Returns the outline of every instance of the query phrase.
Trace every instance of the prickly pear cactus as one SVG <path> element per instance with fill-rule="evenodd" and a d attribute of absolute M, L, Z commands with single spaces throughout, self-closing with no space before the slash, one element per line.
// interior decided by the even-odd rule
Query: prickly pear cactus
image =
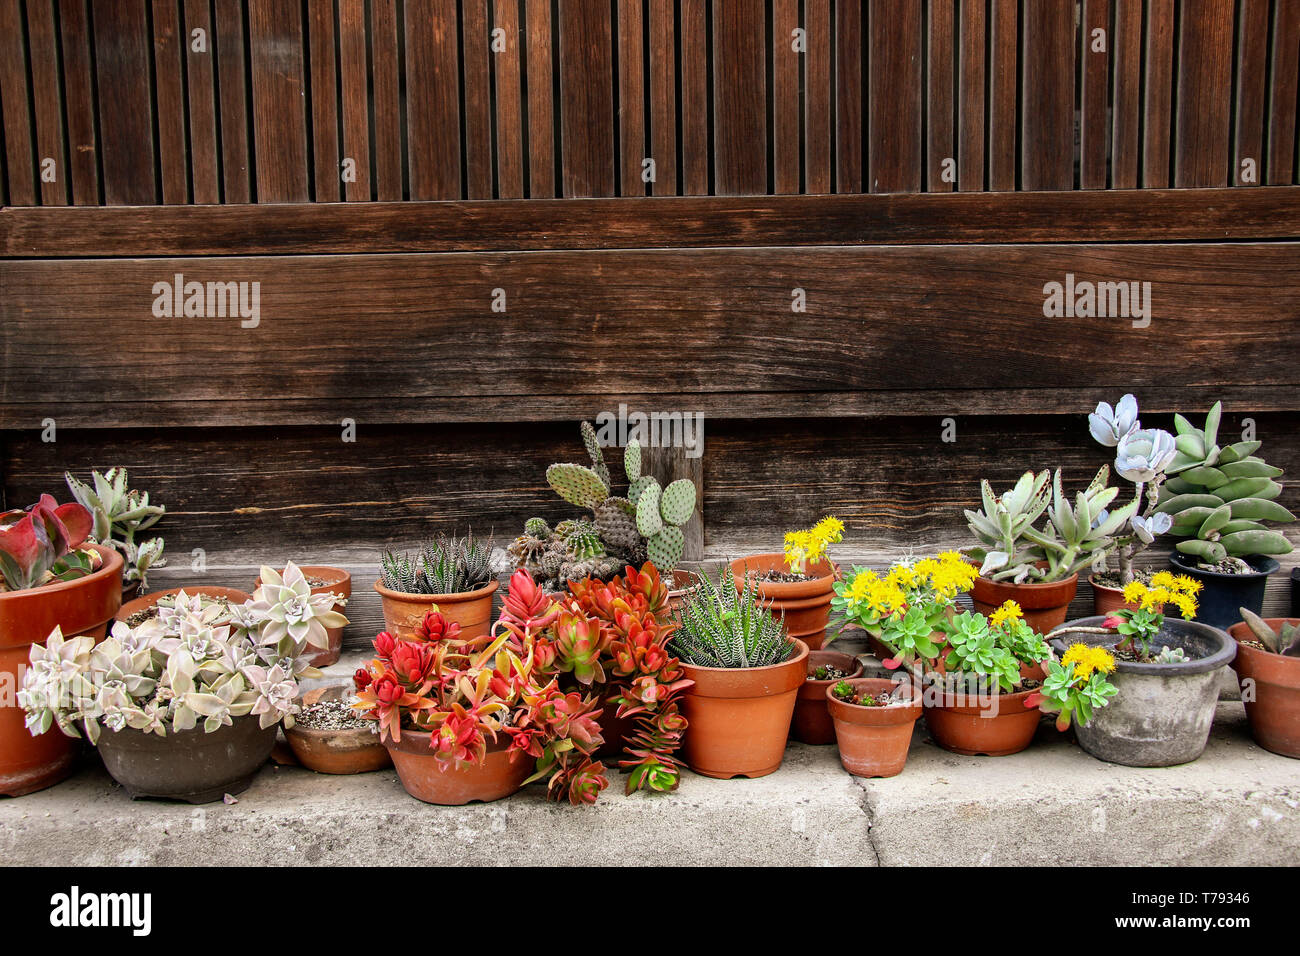
<path fill-rule="evenodd" d="M 684 535 L 679 527 L 672 525 L 664 525 L 660 531 L 647 539 L 647 555 L 657 568 L 671 570 L 680 562 L 684 548 Z"/>
<path fill-rule="evenodd" d="M 637 531 L 648 540 L 661 531 L 664 526 L 663 518 L 660 511 L 661 489 L 657 481 L 651 479 L 651 483 L 646 485 L 639 495 L 637 503 Z"/>
<path fill-rule="evenodd" d="M 594 426 L 590 422 L 582 421 L 580 429 L 584 444 L 592 463 L 592 469 L 608 490 L 612 485 L 610 473 L 604 459 L 603 451 L 600 446 Z"/>
<path fill-rule="evenodd" d="M 609 498 L 596 509 L 596 526 L 601 538 L 608 546 L 621 551 L 629 551 L 639 545 L 641 539 L 638 533 L 635 518 L 635 511 L 627 500 L 622 498 Z"/>
<path fill-rule="evenodd" d="M 636 439 L 631 439 L 625 449 L 624 456 L 624 464 L 626 476 L 630 484 L 634 484 L 642 475 L 642 458 L 640 445 Z"/>
<path fill-rule="evenodd" d="M 686 524 L 694 512 L 696 500 L 696 489 L 694 483 L 688 479 L 679 479 L 669 484 L 661 495 L 660 513 L 665 523 L 678 526 Z"/>
<path fill-rule="evenodd" d="M 571 504 L 585 509 L 594 509 L 609 496 L 609 487 L 595 471 L 584 466 L 573 464 L 554 464 L 547 468 L 546 479 L 554 491 Z"/>

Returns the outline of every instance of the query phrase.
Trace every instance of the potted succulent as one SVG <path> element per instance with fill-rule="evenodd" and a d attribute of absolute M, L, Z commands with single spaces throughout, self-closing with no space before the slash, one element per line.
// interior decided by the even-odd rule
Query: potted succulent
<path fill-rule="evenodd" d="M 122 556 L 108 547 L 84 543 L 93 527 L 93 517 L 78 503 L 58 504 L 52 496 L 44 495 L 31 509 L 0 514 L 0 690 L 9 695 L 22 684 L 30 655 L 54 630 L 101 639 L 121 600 Z M 54 731 L 34 737 L 26 731 L 22 711 L 10 705 L 0 707 L 0 795 L 16 796 L 42 789 L 62 780 L 72 770 L 76 754 L 74 742 Z"/>
<path fill-rule="evenodd" d="M 328 566 L 300 565 L 300 570 L 306 576 L 312 595 L 332 594 L 335 598 L 334 610 L 340 614 L 344 613 L 351 597 L 351 574 L 344 569 Z M 328 666 L 338 661 L 342 650 L 343 626 L 327 628 L 328 646 L 322 649 L 311 649 L 307 661 L 311 666 L 319 668 Z M 260 576 L 255 583 L 255 587 L 261 587 Z"/>
<path fill-rule="evenodd" d="M 94 521 L 92 540 L 118 551 L 125 561 L 123 602 L 129 602 L 147 589 L 147 573 L 151 567 L 159 568 L 165 566 L 163 538 L 157 536 L 137 543 L 136 534 L 155 525 L 165 515 L 165 506 L 150 504 L 149 493 L 129 489 L 127 469 L 115 466 L 104 473 L 92 471 L 92 483 L 88 485 L 65 471 L 65 481 L 75 500 L 92 513 Z"/>
<path fill-rule="evenodd" d="M 1243 622 L 1230 627 L 1229 634 L 1237 641 L 1237 655 L 1234 666 L 1241 684 L 1242 695 L 1253 736 L 1258 744 L 1268 750 L 1289 757 L 1300 758 L 1300 619 L 1263 619 L 1247 608 L 1240 608 Z"/>
<path fill-rule="evenodd" d="M 1199 621 L 1223 629 L 1240 621 L 1239 608 L 1245 606 L 1257 615 L 1261 610 L 1267 577 L 1280 567 L 1272 555 L 1290 554 L 1292 547 L 1287 538 L 1263 523 L 1294 521 L 1294 515 L 1275 501 L 1283 487 L 1275 480 L 1283 472 L 1255 455 L 1262 443 L 1254 439 L 1221 446 L 1217 443 L 1222 404 L 1217 401 L 1208 414 L 1203 428 L 1195 428 L 1181 415 L 1175 416 L 1177 453 L 1167 469 L 1171 477 L 1163 484 L 1157 511 L 1171 516 L 1170 534 L 1178 539 L 1170 559 L 1176 571 L 1200 582 L 1204 586 L 1199 596 Z"/>
<path fill-rule="evenodd" d="M 594 696 L 562 692 L 554 680 L 546 681 L 537 673 L 537 640 L 527 627 L 519 638 L 510 628 L 494 629 L 494 634 L 463 637 L 460 625 L 439 612 L 428 612 L 409 639 L 382 632 L 373 640 L 376 657 L 353 677 L 358 691 L 356 708 L 378 722 L 381 738 L 409 795 L 426 802 L 448 806 L 499 799 L 514 793 L 531 780 L 550 776 L 553 790 L 562 785 L 573 804 L 591 803 L 608 784 L 602 763 L 588 759 L 576 760 L 569 775 L 555 773 L 559 759 L 573 751 L 589 759 L 601 745 L 599 700 Z"/>
<path fill-rule="evenodd" d="M 680 710 L 680 696 L 691 683 L 684 678 L 680 662 L 665 648 L 673 629 L 669 588 L 649 561 L 639 570 L 630 567 L 607 583 L 593 578 L 569 583 L 566 593 L 549 596 L 523 568 L 513 574 L 497 626 L 511 633 L 513 648 L 522 655 L 527 639 L 535 642 L 536 673 L 541 680 L 554 680 L 563 693 L 594 694 L 603 705 L 599 723 L 603 744 L 595 756 L 620 754 L 618 766 L 628 774 L 626 792 L 675 790 L 679 783 L 681 762 L 677 755 L 687 723 Z M 575 749 L 558 753 L 548 793 L 556 798 L 572 791 L 590 757 Z"/>
<path fill-rule="evenodd" d="M 91 637 L 64 637 L 57 628 L 44 646 L 33 646 L 20 700 L 32 735 L 45 733 L 54 726 L 70 737 L 85 736 L 99 751 L 109 772 L 134 798 L 157 797 L 204 804 L 245 789 L 271 752 L 279 722 L 292 723 L 300 676 L 320 676 L 302 659 L 305 647 L 325 644 L 325 628 L 336 623 L 331 601 L 311 596 L 301 573 L 290 563 L 283 578 L 267 567 L 262 570 L 264 585 L 251 600 L 230 610 L 186 596 L 136 627 L 117 621 L 108 638 L 98 643 Z"/>
<path fill-rule="evenodd" d="M 862 678 L 838 681 L 824 690 L 842 765 L 850 774 L 861 777 L 890 777 L 901 773 L 906 761 L 915 723 L 924 710 L 913 683 L 875 678 Z"/>
<path fill-rule="evenodd" d="M 1135 486 L 1133 500 L 1139 504 L 1127 523 L 1115 532 L 1114 551 L 1119 570 L 1111 571 L 1106 566 L 1106 552 L 1101 550 L 1094 570 L 1088 579 L 1092 590 L 1095 614 L 1107 614 L 1125 606 L 1122 594 L 1123 587 L 1138 577 L 1149 584 L 1150 573 L 1135 570 L 1134 561 L 1138 555 L 1172 527 L 1172 519 L 1168 514 L 1158 511 L 1161 488 L 1167 477 L 1166 471 L 1177 454 L 1175 437 L 1162 429 L 1143 429 L 1138 420 L 1138 400 L 1131 394 L 1125 394 L 1114 408 L 1102 401 L 1088 417 L 1090 434 L 1103 446 L 1115 449 L 1115 471 Z"/>
<path fill-rule="evenodd" d="M 780 621 L 761 601 L 752 578 L 738 592 L 730 575 L 721 573 L 716 584 L 704 575 L 677 612 L 679 625 L 666 648 L 680 659 L 685 677 L 694 682 L 684 695 L 683 704 L 689 727 L 685 735 L 684 752 L 687 763 L 694 772 L 723 779 L 737 776 L 758 777 L 773 773 L 781 764 L 798 690 L 806 678 L 809 649 L 801 640 L 789 638 Z"/>
<path fill-rule="evenodd" d="M 1222 669 L 1232 662 L 1236 644 L 1224 631 L 1195 621 L 1199 581 L 1159 571 L 1148 585 L 1136 580 L 1127 586 L 1123 597 L 1137 608 L 1123 608 L 1108 616 L 1093 616 L 1068 623 L 1049 636 L 1056 651 L 1067 653 L 1067 641 L 1103 647 L 1115 657 L 1115 670 L 1107 677 L 1117 690 L 1108 704 L 1085 723 L 1076 726 L 1076 738 L 1084 750 L 1101 760 L 1130 766 L 1153 767 L 1184 763 L 1196 759 L 1205 748 L 1217 703 Z M 1167 605 L 1177 608 L 1184 619 L 1169 618 L 1161 610 Z"/>
<path fill-rule="evenodd" d="M 414 557 L 387 552 L 381 558 L 381 577 L 373 587 L 381 596 L 386 629 L 397 637 L 412 637 L 427 613 L 437 611 L 460 626 L 466 638 L 487 634 L 491 630 L 493 594 L 499 587 L 491 568 L 490 547 L 470 534 L 463 538 L 442 536 L 425 547 Z"/>
<path fill-rule="evenodd" d="M 205 609 L 210 605 L 220 607 L 222 621 L 229 621 L 233 609 L 252 599 L 251 595 L 239 589 L 205 585 L 184 587 L 155 592 L 143 595 L 123 604 L 114 618 L 131 626 L 137 626 L 145 621 L 156 617 L 166 609 L 174 608 L 178 598 L 182 595 L 188 600 L 197 599 Z"/>
<path fill-rule="evenodd" d="M 353 706 L 356 698 L 350 686 L 331 685 L 308 691 L 298 699 L 299 710 L 291 727 L 285 728 L 285 737 L 298 764 L 315 772 L 331 774 L 351 774 L 374 771 L 391 766 L 392 761 L 387 749 L 379 739 L 377 723 L 359 714 Z"/>
<path fill-rule="evenodd" d="M 835 730 L 827 704 L 827 689 L 841 681 L 855 679 L 862 675 L 864 667 L 855 655 L 831 650 L 812 650 L 809 655 L 808 673 L 798 692 L 790 733 L 792 739 L 812 745 L 827 745 L 835 742 Z"/>
<path fill-rule="evenodd" d="M 828 545 L 842 541 L 844 526 L 836 517 L 826 516 L 810 529 L 786 533 L 784 551 L 752 555 L 733 561 L 730 566 L 737 589 L 743 588 L 747 580 L 754 581 L 760 599 L 784 619 L 786 630 L 791 637 L 803 641 L 812 649 L 819 649 L 824 641 L 838 569 L 827 557 Z"/>
<path fill-rule="evenodd" d="M 1052 659 L 1046 663 L 1046 676 L 1039 691 L 1029 695 L 1025 702 L 1026 707 L 1037 707 L 1041 712 L 1056 715 L 1056 728 L 1064 733 L 1073 722 L 1086 726 L 1098 710 L 1107 706 L 1118 689 L 1107 678 L 1116 668 L 1115 656 L 1104 647 L 1077 642 L 1068 647 L 1059 661 Z"/>
<path fill-rule="evenodd" d="M 980 575 L 970 590 L 975 609 L 987 615 L 1010 599 L 1023 609 L 1025 619 L 1038 633 L 1046 633 L 1063 622 L 1077 588 L 1078 571 L 1095 563 L 1117 546 L 1113 535 L 1128 524 L 1140 505 L 1139 499 L 1108 512 L 1120 489 L 1108 487 L 1109 466 L 1102 467 L 1084 492 L 1076 496 L 1074 507 L 1062 491 L 1061 472 L 1024 473 L 1012 490 L 995 497 L 987 480 L 981 482 L 983 506 L 980 511 L 965 510 L 970 529 L 980 543 L 968 552 L 979 563 Z M 1047 519 L 1038 529 L 1033 526 L 1046 511 Z"/>
<path fill-rule="evenodd" d="M 591 578 L 607 580 L 628 566 L 639 567 L 648 560 L 664 575 L 674 575 L 675 589 L 690 584 L 689 578 L 676 579 L 675 572 L 684 552 L 685 537 L 682 528 L 696 511 L 697 489 L 690 479 L 678 479 L 663 487 L 656 478 L 642 472 L 642 449 L 635 438 L 624 448 L 623 463 L 628 487 L 625 495 L 614 496 L 612 478 L 594 427 L 584 420 L 581 435 L 591 464 L 554 463 L 545 471 L 548 484 L 564 501 L 590 512 L 590 517 L 560 521 L 553 527 L 540 517 L 529 518 L 522 534 L 507 548 L 516 562 L 550 593 L 562 592 L 569 581 Z"/>

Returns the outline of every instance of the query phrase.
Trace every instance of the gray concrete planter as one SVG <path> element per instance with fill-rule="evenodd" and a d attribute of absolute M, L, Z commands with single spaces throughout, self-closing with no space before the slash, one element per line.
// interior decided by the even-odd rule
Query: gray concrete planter
<path fill-rule="evenodd" d="M 1213 720 L 1223 669 L 1236 657 L 1236 642 L 1223 631 L 1195 621 L 1168 619 L 1153 646 L 1182 647 L 1192 660 L 1175 664 L 1148 664 L 1119 661 L 1110 678 L 1119 691 L 1106 707 L 1097 711 L 1088 726 L 1074 726 L 1079 745 L 1092 756 L 1108 762 L 1139 767 L 1169 766 L 1193 761 L 1204 751 Z M 1114 647 L 1118 634 L 1062 633 L 1051 641 L 1059 654 L 1075 642 Z M 1104 616 L 1094 616 L 1071 621 L 1065 627 L 1100 627 Z"/>

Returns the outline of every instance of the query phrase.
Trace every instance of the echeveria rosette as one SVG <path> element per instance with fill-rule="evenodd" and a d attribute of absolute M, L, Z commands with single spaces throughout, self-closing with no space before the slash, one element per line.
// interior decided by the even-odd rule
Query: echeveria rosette
<path fill-rule="evenodd" d="M 1164 430 L 1135 428 L 1122 437 L 1117 446 L 1115 463 L 1116 471 L 1124 478 L 1136 484 L 1151 482 L 1158 476 L 1163 474 L 1174 458 L 1177 451 L 1174 437 Z"/>
<path fill-rule="evenodd" d="M 309 583 L 300 568 L 290 561 L 282 575 L 268 566 L 261 569 L 261 583 L 248 610 L 261 622 L 257 643 L 263 646 L 275 646 L 279 658 L 298 657 L 308 645 L 321 649 L 328 648 L 327 628 L 342 627 L 348 623 L 346 617 L 333 609 L 339 598 L 331 593 L 313 595 Z"/>
<path fill-rule="evenodd" d="M 1099 402 L 1095 411 L 1088 416 L 1090 433 L 1101 444 L 1107 447 L 1116 447 L 1120 442 L 1138 423 L 1138 407 L 1135 395 L 1125 394 L 1113 409 L 1109 403 Z"/>

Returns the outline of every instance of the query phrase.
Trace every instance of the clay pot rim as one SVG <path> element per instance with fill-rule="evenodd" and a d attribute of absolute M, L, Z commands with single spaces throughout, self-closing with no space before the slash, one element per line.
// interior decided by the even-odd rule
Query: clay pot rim
<path fill-rule="evenodd" d="M 831 679 L 816 679 L 811 676 L 805 678 L 805 686 L 829 685 L 837 683 L 841 680 L 853 680 L 861 678 L 865 670 L 865 666 L 857 655 L 835 650 L 819 649 L 809 651 L 808 667 L 810 676 L 813 669 L 813 655 L 819 654 L 836 655 L 852 659 L 854 668 L 848 677 Z"/>
<path fill-rule="evenodd" d="M 174 741 L 186 741 L 199 738 L 206 739 L 223 732 L 229 733 L 241 722 L 250 722 L 258 725 L 260 715 L 246 714 L 232 718 L 232 724 L 223 726 L 212 732 L 206 731 L 201 722 L 194 727 L 179 731 L 169 728 L 165 736 L 126 726 L 118 730 L 114 730 L 101 723 L 100 741 L 107 739 L 115 743 L 134 740 L 157 746 L 167 746 Z M 263 733 L 269 733 L 281 726 L 277 719 L 276 723 L 264 728 L 259 725 L 256 730 Z M 125 747 L 132 748 L 129 742 Z"/>
<path fill-rule="evenodd" d="M 354 735 L 357 739 L 354 749 L 364 749 L 373 746 L 382 746 L 379 735 L 368 727 L 360 728 L 329 729 L 325 728 L 310 728 L 296 722 L 292 728 L 284 727 L 285 736 L 297 736 L 303 739 L 320 742 L 330 738 L 350 740 Z M 339 699 L 353 695 L 347 684 L 331 684 L 299 695 L 294 702 L 305 706 L 305 698 L 317 691 L 323 692 L 316 696 L 312 703 L 324 699 Z M 378 726 L 377 721 L 372 721 L 373 725 Z M 336 690 L 341 693 L 329 693 Z"/>
<path fill-rule="evenodd" d="M 312 587 L 312 593 L 331 591 L 341 585 L 350 585 L 352 576 L 350 571 L 336 566 L 320 565 L 297 565 L 306 577 L 316 577 L 326 579 L 327 584 Z M 255 581 L 255 588 L 262 586 L 260 572 Z M 274 569 L 282 573 L 284 568 Z"/>
<path fill-rule="evenodd" d="M 469 602 L 493 593 L 499 588 L 500 582 L 494 579 L 487 584 L 472 591 L 438 595 L 432 594 L 409 594 L 392 590 L 383 585 L 382 580 L 376 580 L 373 586 L 374 590 L 384 598 L 413 603 L 444 604 Z"/>
<path fill-rule="evenodd" d="M 732 668 L 716 667 L 692 664 L 682 661 L 681 667 L 715 674 L 728 673 L 738 673 L 755 674 L 774 671 L 780 668 L 787 667 L 801 660 L 806 659 L 811 652 L 806 643 L 798 638 L 788 638 L 789 642 L 796 646 L 800 650 L 795 655 L 777 663 L 758 667 L 747 668 L 743 667 Z"/>
<path fill-rule="evenodd" d="M 189 597 L 197 594 L 212 597 L 223 597 L 232 603 L 243 603 L 252 599 L 251 595 L 239 589 L 219 586 L 197 585 L 198 586 L 172 588 L 148 593 L 122 605 L 114 618 L 115 621 L 125 621 L 132 615 L 155 605 L 163 597 L 184 591 Z"/>
<path fill-rule="evenodd" d="M 403 727 L 401 731 L 401 741 L 395 741 L 388 736 L 381 740 L 383 746 L 389 750 L 420 756 L 426 756 L 432 759 L 437 755 L 429 746 L 432 736 L 432 732 Z M 503 730 L 498 732 L 495 742 L 490 734 L 485 734 L 486 746 L 485 757 L 507 750 L 511 743 L 510 735 Z M 449 763 L 442 772 L 452 772 L 456 769 Z M 480 769 L 483 764 L 475 764 L 473 769 Z"/>
<path fill-rule="evenodd" d="M 922 700 L 911 694 L 911 684 L 905 682 L 901 684 L 886 678 L 871 678 L 859 677 L 848 681 L 855 689 L 886 688 L 880 685 L 896 688 L 907 687 L 909 700 L 903 704 L 894 704 L 884 707 L 868 707 L 853 704 L 836 698 L 833 693 L 833 687 L 826 687 L 825 695 L 832 718 L 856 724 L 865 724 L 869 722 L 855 719 L 860 715 L 887 715 L 900 717 L 896 720 L 872 720 L 868 723 L 878 725 L 891 725 L 913 722 L 921 717 L 924 710 Z"/>
<path fill-rule="evenodd" d="M 1165 624 L 1177 631 L 1189 631 L 1197 633 L 1218 643 L 1218 649 L 1205 657 L 1178 663 L 1144 663 L 1116 660 L 1116 672 L 1162 677 L 1181 676 L 1189 677 L 1215 670 L 1232 662 L 1237 653 L 1237 643 L 1226 631 L 1200 622 L 1166 617 Z M 1081 642 L 1092 646 L 1103 645 L 1111 646 L 1119 640 L 1119 635 L 1079 634 L 1077 641 L 1065 642 L 1065 635 L 1053 637 L 1050 644 L 1058 654 L 1064 654 L 1070 643 Z M 1107 615 L 1094 615 L 1066 622 L 1060 630 L 1067 631 L 1073 627 L 1100 627 Z"/>
<path fill-rule="evenodd" d="M 0 592 L 0 602 L 30 599 L 34 596 L 62 593 L 84 587 L 89 583 L 111 575 L 124 567 L 124 558 L 115 550 L 106 546 L 97 544 L 87 544 L 82 546 L 91 548 L 100 554 L 102 559 L 101 567 L 90 574 L 68 581 L 61 581 L 22 590 Z"/>
<path fill-rule="evenodd" d="M 1077 585 L 1078 572 L 1074 572 L 1067 577 L 1048 582 L 1038 581 L 1032 581 L 1018 584 L 1010 581 L 996 581 L 991 578 L 981 576 L 977 578 L 977 582 L 983 582 L 993 587 L 1005 587 L 1019 589 L 1026 589 L 1026 593 L 1037 593 L 1054 588 L 1063 588 L 1072 582 Z"/>
<path fill-rule="evenodd" d="M 1199 575 L 1212 580 L 1239 581 L 1251 581 L 1271 575 L 1280 569 L 1280 563 L 1270 556 L 1257 554 L 1247 555 L 1242 558 L 1253 568 L 1258 568 L 1254 572 L 1246 574 L 1228 574 L 1200 569 L 1195 566 L 1195 561 L 1187 557 L 1175 549 L 1169 556 L 1170 563 L 1181 572 Z"/>
<path fill-rule="evenodd" d="M 839 573 L 839 566 L 826 557 L 812 566 L 812 570 L 825 569 L 826 573 L 797 582 L 769 582 L 754 580 L 760 593 L 773 598 L 810 598 L 832 592 L 835 579 Z M 761 568 L 755 565 L 754 571 L 767 570 L 776 565 L 784 566 L 785 560 L 784 552 L 764 552 L 741 557 L 728 561 L 728 570 L 742 581 L 751 576 L 748 562 L 761 562 L 768 567 Z"/>
<path fill-rule="evenodd" d="M 1091 587 L 1097 590 L 1110 591 L 1118 594 L 1122 594 L 1123 586 L 1118 587 L 1096 583 L 1097 574 L 1094 572 L 1089 574 L 1087 581 Z"/>
<path fill-rule="evenodd" d="M 1253 640 L 1257 639 L 1247 624 L 1243 621 L 1228 627 L 1227 632 L 1231 638 L 1238 642 L 1237 650 L 1238 656 L 1250 656 L 1259 655 L 1266 660 L 1289 661 L 1294 663 L 1281 665 L 1296 667 L 1300 672 L 1300 657 L 1293 657 L 1272 652 L 1265 648 L 1252 646 L 1242 643 L 1245 640 Z M 1300 624 L 1300 617 L 1272 617 L 1263 619 L 1268 626 L 1276 628 L 1281 624 Z"/>

